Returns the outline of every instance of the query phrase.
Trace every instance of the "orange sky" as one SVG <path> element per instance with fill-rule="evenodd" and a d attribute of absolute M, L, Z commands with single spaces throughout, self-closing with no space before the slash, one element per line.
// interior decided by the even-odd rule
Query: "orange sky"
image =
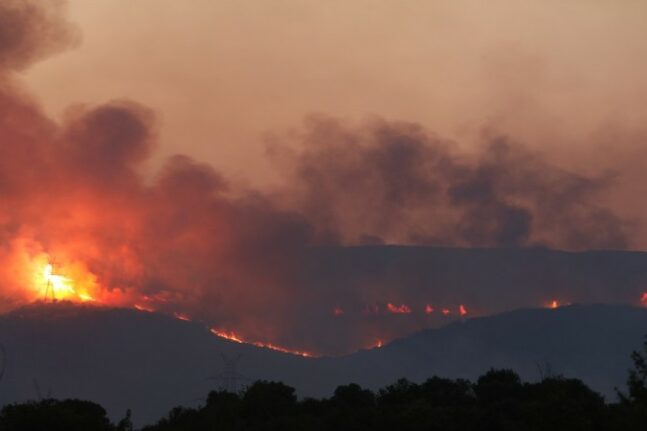
<path fill-rule="evenodd" d="M 60 118 L 65 108 L 74 103 L 98 103 L 117 98 L 131 98 L 154 108 L 159 116 L 162 156 L 181 151 L 212 164 L 226 173 L 258 183 L 272 177 L 263 156 L 264 136 L 298 126 L 306 113 L 321 112 L 357 121 L 370 115 L 419 122 L 445 136 L 455 137 L 467 146 L 483 127 L 495 128 L 545 150 L 560 148 L 559 157 L 581 161 L 582 169 L 590 168 L 589 157 L 578 150 L 589 144 L 591 136 L 610 126 L 628 135 L 638 133 L 647 115 L 647 50 L 643 49 L 647 34 L 647 4 L 640 1 L 558 1 L 536 2 L 502 1 L 277 1 L 69 0 L 69 18 L 80 26 L 83 41 L 77 48 L 43 61 L 25 72 L 26 82 L 53 116 Z"/>

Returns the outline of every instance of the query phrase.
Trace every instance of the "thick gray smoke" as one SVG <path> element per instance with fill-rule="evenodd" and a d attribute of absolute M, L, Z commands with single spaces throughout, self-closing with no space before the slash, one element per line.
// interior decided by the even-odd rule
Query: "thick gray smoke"
<path fill-rule="evenodd" d="M 575 250 L 608 248 L 621 249 L 626 247 L 629 226 L 610 209 L 601 204 L 600 196 L 612 183 L 613 177 L 607 174 L 589 178 L 551 164 L 540 154 L 533 153 L 505 136 L 487 137 L 480 151 L 475 154 L 460 152 L 455 143 L 444 140 L 416 124 L 375 120 L 360 127 L 351 127 L 333 118 L 311 117 L 293 150 L 275 145 L 272 152 L 288 176 L 287 189 L 283 195 L 286 202 L 304 215 L 316 228 L 322 240 L 346 244 L 387 243 L 479 247 L 550 247 Z"/>

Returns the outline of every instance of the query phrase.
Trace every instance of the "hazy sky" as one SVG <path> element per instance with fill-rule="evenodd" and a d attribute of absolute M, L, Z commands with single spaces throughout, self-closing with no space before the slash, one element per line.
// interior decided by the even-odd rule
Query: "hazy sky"
<path fill-rule="evenodd" d="M 552 154 L 557 147 L 557 162 L 576 161 L 581 169 L 598 169 L 596 155 L 582 149 L 597 151 L 599 145 L 613 146 L 618 133 L 629 141 L 642 130 L 647 113 L 647 49 L 647 3 L 640 1 L 372 1 L 364 0 L 342 1 L 70 0 L 68 17 L 79 25 L 82 40 L 77 48 L 45 60 L 26 71 L 25 80 L 50 113 L 59 119 L 67 106 L 77 103 L 98 103 L 117 98 L 131 98 L 154 108 L 159 118 L 162 156 L 180 151 L 209 162 L 225 173 L 257 183 L 272 177 L 264 157 L 264 135 L 298 127 L 306 114 L 320 112 L 356 121 L 371 115 L 418 122 L 467 146 L 485 127 L 503 132 Z M 621 158 L 633 159 L 623 150 Z"/>

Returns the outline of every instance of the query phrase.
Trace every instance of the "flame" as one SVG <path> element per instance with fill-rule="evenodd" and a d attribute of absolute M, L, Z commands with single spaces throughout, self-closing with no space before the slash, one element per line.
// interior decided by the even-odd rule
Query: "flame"
<path fill-rule="evenodd" d="M 643 305 L 647 306 L 647 292 L 643 292 L 645 293 L 642 293 L 641 298 L 640 300 Z"/>
<path fill-rule="evenodd" d="M 407 305 L 403 304 L 398 307 L 390 303 L 387 304 L 387 309 L 390 313 L 399 314 L 407 314 L 411 313 L 411 309 Z"/>
<path fill-rule="evenodd" d="M 245 342 L 234 333 L 235 332 L 230 331 L 230 332 L 219 330 L 215 328 L 211 328 L 210 331 L 215 335 L 222 338 L 238 343 L 243 343 Z"/>
<path fill-rule="evenodd" d="M 446 316 L 450 314 L 452 312 L 449 309 L 445 308 L 443 309 L 442 310 L 442 314 Z"/>
<path fill-rule="evenodd" d="M 549 303 L 548 307 L 552 309 L 555 309 L 559 307 L 560 305 L 558 301 L 557 300 L 553 300 Z"/>
<path fill-rule="evenodd" d="M 75 294 L 76 293 L 72 285 L 72 281 L 67 277 L 53 273 L 53 267 L 50 263 L 46 264 L 43 272 L 43 276 L 46 282 L 46 296 L 51 288 L 51 294 L 53 299 L 64 299 Z"/>
<path fill-rule="evenodd" d="M 238 335 L 232 331 L 228 331 L 220 330 L 216 328 L 210 328 L 210 332 L 217 336 L 237 343 L 243 344 L 250 344 L 257 347 L 270 349 L 284 353 L 306 357 L 315 357 L 312 353 L 304 351 L 298 350 L 294 350 L 283 347 L 275 344 L 256 341 L 246 341 Z"/>
<path fill-rule="evenodd" d="M 297 350 L 293 350 L 289 349 L 273 344 L 269 343 L 255 342 L 251 342 L 251 344 L 257 347 L 266 348 L 284 353 L 296 355 L 304 357 L 313 357 L 314 355 L 308 352 Z"/>
<path fill-rule="evenodd" d="M 464 316 L 468 314 L 466 307 L 462 304 L 460 304 L 459 307 L 459 314 L 462 316 Z"/>
<path fill-rule="evenodd" d="M 172 314 L 176 319 L 186 321 L 190 321 L 190 319 L 186 314 L 178 312 L 176 312 Z"/>
<path fill-rule="evenodd" d="M 428 303 L 425 307 L 425 312 L 426 314 L 430 314 L 434 312 L 434 308 L 429 304 Z"/>
<path fill-rule="evenodd" d="M 92 292 L 96 289 L 96 283 L 93 275 L 87 272 L 81 264 L 71 265 L 67 265 L 61 268 L 61 272 L 55 270 L 54 266 L 46 256 L 40 256 L 35 259 L 35 265 L 37 269 L 32 277 L 33 290 L 45 300 L 62 300 L 84 302 L 93 302 L 97 300 Z"/>

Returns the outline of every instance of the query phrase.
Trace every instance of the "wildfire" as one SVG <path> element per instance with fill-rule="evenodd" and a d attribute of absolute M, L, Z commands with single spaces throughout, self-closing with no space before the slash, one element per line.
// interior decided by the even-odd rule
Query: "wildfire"
<path fill-rule="evenodd" d="M 434 312 L 434 308 L 429 304 L 428 303 L 425 307 L 425 312 L 426 314 L 430 314 Z"/>
<path fill-rule="evenodd" d="M 462 304 L 460 304 L 459 307 L 459 314 L 462 316 L 464 316 L 468 314 L 466 307 Z"/>
<path fill-rule="evenodd" d="M 61 298 L 61 299 L 74 294 L 75 292 L 70 279 L 64 276 L 53 273 L 53 266 L 49 263 L 44 267 L 43 276 L 46 281 L 46 290 L 45 294 L 48 295 L 50 291 L 53 299 Z"/>
<path fill-rule="evenodd" d="M 643 292 L 645 293 L 642 293 L 641 298 L 640 300 L 643 305 L 647 306 L 647 292 Z"/>
<path fill-rule="evenodd" d="M 449 309 L 445 308 L 441 310 L 442 314 L 446 316 L 450 314 L 452 312 Z"/>
<path fill-rule="evenodd" d="M 78 284 L 73 277 L 61 273 L 56 273 L 53 264 L 46 260 L 45 263 L 37 264 L 41 269 L 37 271 L 33 278 L 34 285 L 37 291 L 39 291 L 45 300 L 67 300 L 85 302 L 96 301 L 95 297 L 90 293 L 90 288 L 94 286 L 94 281 L 91 276 L 79 277 L 84 281 Z M 69 275 L 79 272 L 79 268 L 69 267 Z M 39 260 L 43 260 L 42 256 Z"/>
<path fill-rule="evenodd" d="M 257 347 L 265 348 L 285 353 L 306 357 L 313 357 L 314 355 L 308 352 L 298 350 L 294 350 L 290 349 L 270 343 L 267 343 L 255 341 L 245 341 L 238 335 L 232 331 L 225 331 L 214 328 L 210 328 L 210 332 L 219 337 L 238 343 L 242 343 L 249 344 L 253 345 Z"/>
<path fill-rule="evenodd" d="M 244 341 L 240 338 L 233 332 L 229 332 L 223 331 L 213 328 L 209 330 L 215 335 L 222 338 L 238 343 L 244 343 Z"/>
<path fill-rule="evenodd" d="M 408 306 L 404 304 L 400 305 L 401 306 L 396 306 L 390 303 L 387 304 L 387 309 L 390 313 L 399 314 L 407 314 L 411 313 L 411 308 Z"/>
<path fill-rule="evenodd" d="M 176 312 L 172 314 L 176 319 L 184 321 L 190 321 L 190 319 L 186 314 L 178 312 Z"/>
<path fill-rule="evenodd" d="M 549 303 L 548 307 L 552 309 L 555 309 L 559 307 L 560 305 L 558 301 L 557 300 L 553 300 Z"/>

